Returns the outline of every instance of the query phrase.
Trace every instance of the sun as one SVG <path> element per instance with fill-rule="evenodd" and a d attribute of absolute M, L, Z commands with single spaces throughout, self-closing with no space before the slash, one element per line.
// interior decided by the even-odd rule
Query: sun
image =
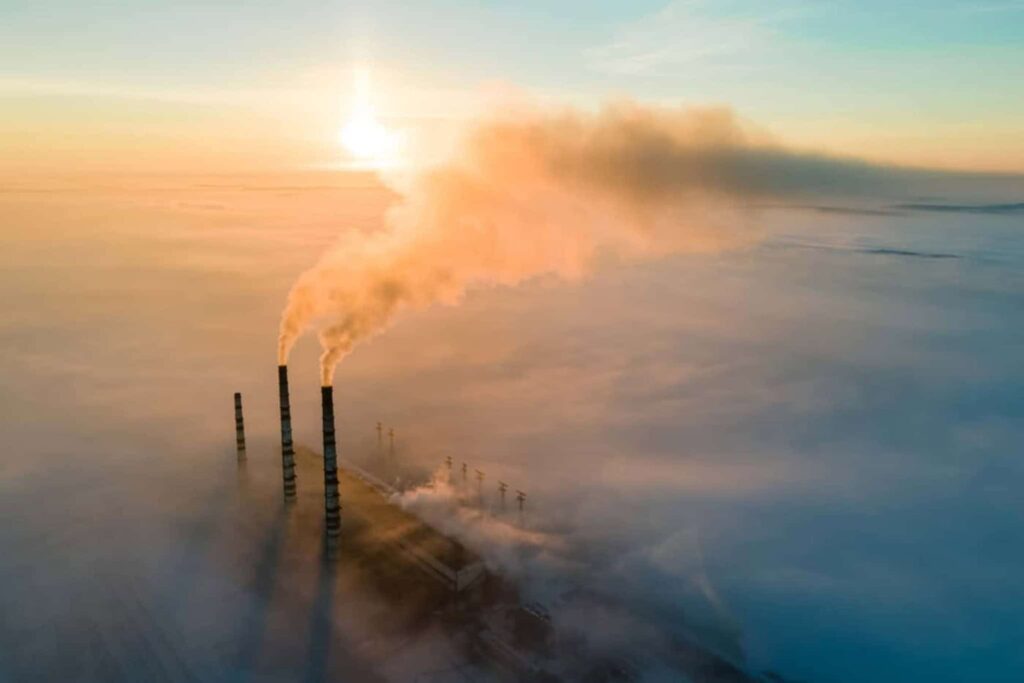
<path fill-rule="evenodd" d="M 380 164 L 394 161 L 398 150 L 398 141 L 397 134 L 379 123 L 371 112 L 354 112 L 342 128 L 339 134 L 339 140 L 346 150 L 358 161 L 373 164 Z"/>
<path fill-rule="evenodd" d="M 365 70 L 357 70 L 355 74 L 354 95 L 351 109 L 348 118 L 340 130 L 338 137 L 340 143 L 353 158 L 358 165 L 375 168 L 381 168 L 394 165 L 398 162 L 401 139 L 397 132 L 386 127 L 377 120 L 370 100 L 369 85 L 369 73 Z"/>

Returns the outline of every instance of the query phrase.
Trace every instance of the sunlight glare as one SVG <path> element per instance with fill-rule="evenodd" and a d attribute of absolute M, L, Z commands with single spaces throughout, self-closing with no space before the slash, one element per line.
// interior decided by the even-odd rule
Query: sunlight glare
<path fill-rule="evenodd" d="M 345 149 L 358 163 L 371 167 L 380 168 L 397 163 L 400 146 L 400 137 L 398 133 L 381 124 L 377 119 L 370 101 L 369 72 L 365 69 L 358 69 L 355 73 L 354 93 L 353 102 L 348 120 L 339 132 L 339 140 Z"/>

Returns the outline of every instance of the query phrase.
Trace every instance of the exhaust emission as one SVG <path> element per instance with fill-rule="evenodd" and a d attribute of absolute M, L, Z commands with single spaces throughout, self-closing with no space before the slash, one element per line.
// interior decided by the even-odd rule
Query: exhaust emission
<path fill-rule="evenodd" d="M 386 230 L 370 235 L 346 229 L 335 246 L 295 282 L 281 317 L 278 346 L 279 364 L 284 364 L 296 339 L 309 328 L 317 329 L 323 352 L 321 359 L 322 386 L 330 384 L 336 364 L 356 346 L 388 328 L 401 313 L 440 304 L 456 304 L 472 289 L 484 286 L 511 286 L 549 274 L 568 281 L 580 280 L 611 255 L 628 260 L 647 260 L 678 253 L 713 253 L 754 243 L 763 233 L 752 212 L 759 205 L 885 195 L 915 179 L 925 179 L 927 173 L 783 148 L 726 109 L 661 109 L 621 101 L 596 112 L 516 109 L 472 125 L 450 160 L 418 170 L 395 185 L 400 200 L 386 216 Z"/>

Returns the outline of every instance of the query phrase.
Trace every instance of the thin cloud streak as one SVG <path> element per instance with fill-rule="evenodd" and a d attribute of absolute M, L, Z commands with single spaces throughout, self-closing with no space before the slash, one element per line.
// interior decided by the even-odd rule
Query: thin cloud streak
<path fill-rule="evenodd" d="M 584 50 L 584 57 L 593 69 L 616 75 L 641 75 L 698 64 L 723 64 L 738 55 L 765 48 L 779 39 L 773 26 L 803 12 L 797 9 L 777 8 L 767 15 L 729 14 L 706 2 L 677 0 L 652 13 L 641 17 L 621 27 L 609 43 Z"/>

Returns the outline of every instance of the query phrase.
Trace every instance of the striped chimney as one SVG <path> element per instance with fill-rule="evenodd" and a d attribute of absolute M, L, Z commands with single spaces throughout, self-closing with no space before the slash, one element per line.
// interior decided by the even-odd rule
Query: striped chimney
<path fill-rule="evenodd" d="M 235 392 L 234 397 L 235 420 L 236 426 L 236 442 L 238 457 L 244 459 L 246 449 L 244 428 L 244 424 L 241 393 Z"/>
<path fill-rule="evenodd" d="M 336 537 L 340 535 L 340 505 L 338 489 L 337 458 L 333 398 L 333 386 L 322 386 L 323 443 L 324 483 L 326 530 L 328 537 Z"/>
<path fill-rule="evenodd" d="M 292 433 L 287 365 L 278 365 L 279 385 L 281 433 L 282 454 L 283 488 L 285 499 L 289 501 L 294 500 L 296 496 L 296 485 L 295 462 Z"/>

